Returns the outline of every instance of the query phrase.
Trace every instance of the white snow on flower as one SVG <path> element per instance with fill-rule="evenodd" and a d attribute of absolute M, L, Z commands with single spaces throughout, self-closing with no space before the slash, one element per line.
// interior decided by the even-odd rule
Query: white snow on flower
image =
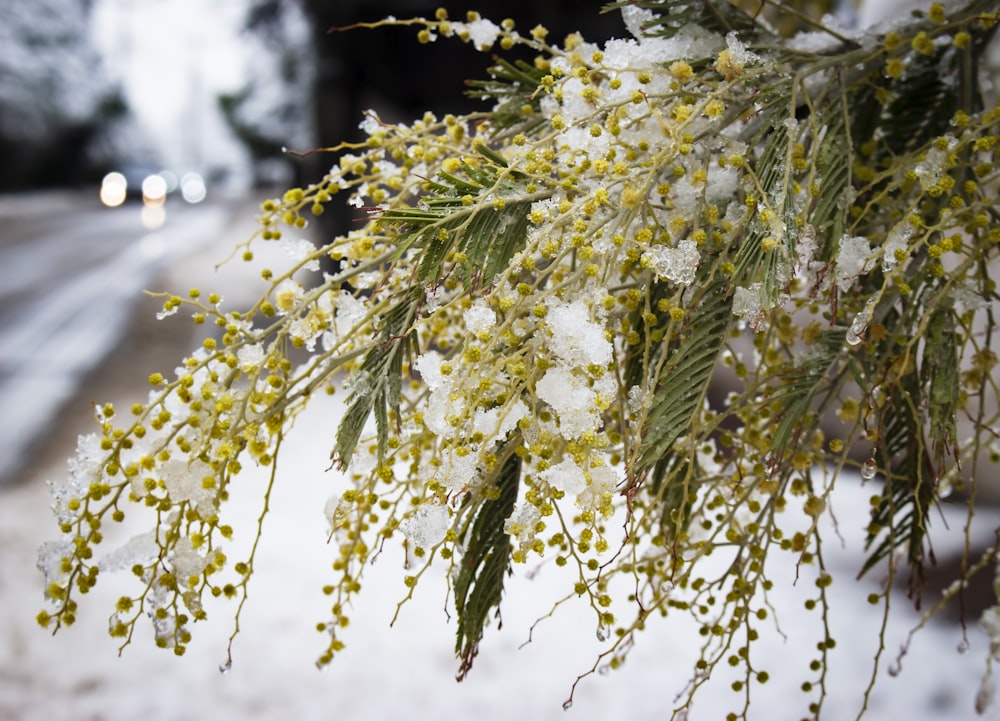
<path fill-rule="evenodd" d="M 183 502 L 190 502 L 204 519 L 210 517 L 214 508 L 212 491 L 204 487 L 203 480 L 210 477 L 214 478 L 215 474 L 212 468 L 205 461 L 196 460 L 189 463 L 179 460 L 171 460 L 162 465 L 163 481 L 172 503 L 176 506 Z"/>
<path fill-rule="evenodd" d="M 696 243 L 691 240 L 681 240 L 676 247 L 662 246 L 651 246 L 645 253 L 659 277 L 667 279 L 680 285 L 688 285 L 694 281 L 697 268 L 700 262 L 700 254 Z"/>
<path fill-rule="evenodd" d="M 75 551 L 73 544 L 67 540 L 45 541 L 39 548 L 36 564 L 36 568 L 43 573 L 45 580 L 45 585 L 48 586 L 53 583 L 61 583 L 68 575 L 63 566 L 63 559 L 72 557 Z"/>
<path fill-rule="evenodd" d="M 433 391 L 443 386 L 445 382 L 440 370 L 443 359 L 440 353 L 434 350 L 429 350 L 420 356 L 413 362 L 413 369 L 419 373 L 423 382 Z M 448 384 L 450 387 L 450 379 Z"/>
<path fill-rule="evenodd" d="M 367 306 L 347 291 L 342 290 L 336 301 L 336 313 L 334 323 L 336 335 L 341 338 L 349 334 L 352 329 L 364 320 L 369 311 Z"/>
<path fill-rule="evenodd" d="M 443 465 L 434 473 L 434 478 L 449 491 L 456 492 L 464 490 L 467 486 L 473 486 L 480 476 L 477 455 L 471 452 L 461 455 L 451 451 L 443 460 Z"/>
<path fill-rule="evenodd" d="M 540 517 L 538 509 L 530 503 L 520 502 L 504 524 L 504 532 L 516 538 L 519 542 L 524 543 L 532 540 L 535 535 L 535 527 Z"/>
<path fill-rule="evenodd" d="M 868 240 L 860 236 L 849 236 L 845 234 L 840 240 L 838 253 L 835 264 L 835 279 L 840 291 L 845 292 L 850 289 L 856 279 L 872 269 L 872 251 Z"/>
<path fill-rule="evenodd" d="M 521 419 L 530 416 L 529 409 L 523 401 L 519 399 L 510 407 L 497 407 L 489 409 L 477 408 L 473 424 L 473 431 L 482 433 L 485 438 L 490 439 L 494 438 L 503 439 L 513 430 Z"/>
<path fill-rule="evenodd" d="M 557 367 L 549 369 L 536 385 L 536 395 L 554 410 L 558 416 L 560 432 L 566 440 L 577 438 L 588 431 L 596 430 L 599 424 L 599 417 L 595 410 L 596 393 L 581 380 L 564 368 Z"/>
<path fill-rule="evenodd" d="M 612 467 L 605 465 L 588 469 L 590 478 L 586 487 L 577 495 L 577 503 L 581 508 L 588 509 L 596 508 L 602 504 L 606 497 L 615 494 L 619 480 L 617 473 Z"/>
<path fill-rule="evenodd" d="M 157 544 L 155 531 L 151 530 L 134 536 L 119 547 L 103 556 L 98 563 L 100 570 L 105 572 L 129 569 L 136 564 L 147 565 L 158 557 L 159 549 Z"/>
<path fill-rule="evenodd" d="M 170 554 L 169 559 L 179 583 L 187 581 L 191 576 L 200 576 L 207 564 L 207 559 L 195 550 L 190 537 L 184 536 L 178 540 L 174 548 Z"/>
<path fill-rule="evenodd" d="M 763 315 L 761 295 L 762 286 L 760 282 L 756 282 L 747 287 L 736 287 L 733 294 L 732 313 L 756 328 Z"/>
<path fill-rule="evenodd" d="M 481 299 L 477 299 L 470 308 L 463 313 L 463 319 L 467 329 L 470 333 L 475 334 L 481 331 L 488 331 L 496 325 L 496 313 Z"/>
<path fill-rule="evenodd" d="M 745 65 L 753 62 L 759 59 L 759 56 L 748 50 L 744 44 L 740 41 L 737 33 L 733 31 L 726 35 L 726 44 L 730 54 L 731 59 L 739 65 Z"/>
<path fill-rule="evenodd" d="M 378 132 L 381 128 L 381 123 L 377 112 L 373 109 L 364 110 L 364 119 L 359 123 L 358 128 L 362 130 L 365 134 L 371 136 Z"/>
<path fill-rule="evenodd" d="M 296 281 L 289 278 L 282 281 L 278 285 L 274 292 L 274 304 L 280 314 L 285 315 L 292 311 L 303 294 L 303 288 L 301 284 Z"/>
<path fill-rule="evenodd" d="M 242 346 L 237 350 L 236 355 L 240 370 L 248 374 L 252 373 L 261 368 L 264 361 L 265 355 L 263 346 L 259 343 Z"/>
<path fill-rule="evenodd" d="M 306 239 L 301 239 L 295 240 L 283 237 L 281 241 L 281 246 L 285 253 L 297 264 L 299 264 L 311 255 L 316 252 L 316 247 L 313 242 Z M 318 271 L 320 267 L 318 258 L 314 258 L 306 262 L 301 268 L 312 271 Z"/>
<path fill-rule="evenodd" d="M 501 28 L 488 19 L 481 18 L 465 25 L 465 28 L 468 33 L 470 39 L 478 50 L 487 50 L 492 46 L 501 32 Z"/>
<path fill-rule="evenodd" d="M 578 495 L 587 485 L 583 469 L 570 457 L 566 457 L 560 462 L 551 466 L 539 474 L 540 478 L 554 488 L 572 496 Z"/>
<path fill-rule="evenodd" d="M 555 355 L 571 367 L 585 367 L 590 364 L 605 366 L 611 361 L 613 348 L 610 342 L 605 338 L 604 327 L 590 320 L 590 312 L 586 304 L 580 300 L 566 303 L 553 299 L 548 302 L 548 312 L 546 319 L 551 336 L 549 344 Z"/>
<path fill-rule="evenodd" d="M 890 233 L 885 242 L 883 248 L 883 253 L 882 264 L 885 271 L 890 272 L 895 268 L 898 262 L 896 255 L 897 251 L 907 252 L 909 241 L 913 233 L 913 228 L 905 221 L 896 226 Z"/>
<path fill-rule="evenodd" d="M 426 549 L 430 548 L 444 539 L 450 524 L 450 513 L 446 505 L 431 502 L 422 504 L 418 507 L 408 516 L 401 521 L 399 527 L 404 535 L 414 546 Z"/>
<path fill-rule="evenodd" d="M 929 190 L 939 182 L 945 169 L 948 165 L 948 159 L 951 152 L 958 143 L 957 139 L 951 136 L 946 136 L 947 149 L 941 149 L 935 145 L 926 154 L 923 161 L 919 162 L 914 169 L 921 187 L 925 191 Z"/>

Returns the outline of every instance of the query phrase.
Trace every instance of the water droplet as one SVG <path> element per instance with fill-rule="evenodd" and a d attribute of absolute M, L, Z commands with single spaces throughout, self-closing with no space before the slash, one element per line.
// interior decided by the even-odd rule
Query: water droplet
<path fill-rule="evenodd" d="M 896 661 L 889 666 L 887 670 L 890 676 L 895 677 L 899 675 L 901 671 L 901 667 L 900 662 Z"/>
<path fill-rule="evenodd" d="M 568 710 L 572 707 L 573 703 L 572 699 L 567 699 L 562 705 L 562 706 L 564 710 Z"/>
<path fill-rule="evenodd" d="M 597 670 L 599 675 L 605 676 L 609 674 L 611 670 L 610 664 L 604 664 L 599 666 Z"/>
<path fill-rule="evenodd" d="M 230 672 L 232 665 L 232 661 L 228 659 L 226 663 L 219 666 L 219 672 L 224 675 Z"/>
<path fill-rule="evenodd" d="M 968 639 L 962 639 L 962 641 L 958 644 L 956 649 L 959 654 L 965 654 L 969 650 L 970 646 Z"/>
<path fill-rule="evenodd" d="M 861 478 L 865 481 L 870 481 L 876 476 L 878 468 L 874 459 L 869 458 L 862 467 L 860 472 Z"/>
<path fill-rule="evenodd" d="M 608 636 L 607 631 L 604 626 L 598 626 L 596 632 L 596 636 L 597 640 L 603 642 L 607 640 Z"/>

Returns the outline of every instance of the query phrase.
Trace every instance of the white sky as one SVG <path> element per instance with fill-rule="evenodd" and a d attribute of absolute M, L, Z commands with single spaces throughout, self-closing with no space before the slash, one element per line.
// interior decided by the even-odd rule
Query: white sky
<path fill-rule="evenodd" d="M 92 16 L 92 29 L 95 45 L 104 57 L 110 74 L 121 81 L 128 100 L 143 128 L 160 151 L 165 165 L 202 168 L 212 165 L 238 165 L 244 162 L 242 151 L 226 130 L 216 105 L 216 97 L 219 93 L 238 89 L 245 80 L 245 68 L 239 36 L 247 0 L 216 0 L 210 3 L 199 0 L 96 0 Z"/>

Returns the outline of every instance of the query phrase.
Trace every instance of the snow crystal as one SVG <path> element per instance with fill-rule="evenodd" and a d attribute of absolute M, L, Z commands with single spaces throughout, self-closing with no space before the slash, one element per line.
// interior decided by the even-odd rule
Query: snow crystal
<path fill-rule="evenodd" d="M 849 236 L 845 234 L 841 239 L 835 265 L 835 278 L 840 292 L 846 292 L 853 284 L 856 279 L 871 270 L 871 260 L 872 250 L 867 239 L 860 236 Z"/>
<path fill-rule="evenodd" d="M 694 281 L 697 268 L 700 262 L 700 255 L 696 243 L 691 240 L 681 240 L 675 248 L 664 246 L 653 246 L 648 249 L 645 254 L 653 265 L 659 277 L 667 279 L 681 285 L 688 285 Z"/>
<path fill-rule="evenodd" d="M 496 325 L 496 316 L 494 311 L 488 307 L 486 303 L 482 299 L 478 299 L 469 309 L 464 312 L 463 319 L 469 332 L 475 334 L 481 331 L 487 331 Z"/>
<path fill-rule="evenodd" d="M 214 477 L 214 471 L 208 464 L 202 461 L 193 461 L 189 464 L 181 460 L 171 460 L 162 466 L 163 481 L 171 501 L 175 505 L 185 502 L 193 503 L 204 518 L 211 516 L 213 494 L 211 490 L 204 487 L 203 480 L 207 477 Z"/>
<path fill-rule="evenodd" d="M 360 301 L 347 291 L 341 291 L 336 303 L 335 329 L 338 337 L 344 337 L 356 326 L 364 320 L 368 313 L 368 309 L 364 303 Z"/>
<path fill-rule="evenodd" d="M 475 482 L 479 477 L 478 460 L 476 454 L 468 453 L 462 456 L 451 452 L 445 460 L 443 466 L 436 471 L 434 478 L 449 491 L 461 491 Z"/>
<path fill-rule="evenodd" d="M 399 527 L 404 535 L 414 546 L 426 549 L 430 548 L 444 539 L 450 524 L 450 514 L 447 506 L 436 503 L 426 503 L 419 506 L 413 513 L 402 520 Z"/>
<path fill-rule="evenodd" d="M 539 474 L 542 479 L 551 486 L 572 496 L 579 494 L 586 486 L 586 480 L 583 469 L 571 458 L 567 457 L 561 462 L 551 466 Z"/>
<path fill-rule="evenodd" d="M 603 326 L 590 321 L 590 311 L 584 302 L 579 300 L 569 303 L 553 300 L 548 303 L 549 310 L 546 320 L 551 334 L 550 347 L 555 355 L 573 367 L 585 367 L 590 364 L 605 366 L 612 360 L 612 344 L 606 339 Z"/>

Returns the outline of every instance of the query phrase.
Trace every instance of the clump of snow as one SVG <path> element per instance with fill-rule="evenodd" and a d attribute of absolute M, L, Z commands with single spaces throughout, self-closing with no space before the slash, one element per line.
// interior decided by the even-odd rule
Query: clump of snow
<path fill-rule="evenodd" d="M 630 33 L 636 39 L 641 41 L 645 37 L 643 33 L 642 26 L 651 21 L 656 17 L 652 10 L 632 5 L 624 5 L 621 9 L 621 14 L 623 22 Z"/>
<path fill-rule="evenodd" d="M 576 438 L 588 431 L 596 430 L 599 423 L 599 417 L 595 411 L 596 393 L 586 385 L 584 381 L 562 367 L 550 368 L 536 384 L 536 392 L 539 398 L 555 410 L 558 417 L 561 434 L 568 439 Z"/>
<path fill-rule="evenodd" d="M 612 346 L 605 336 L 604 328 L 590 319 L 590 312 L 586 304 L 580 300 L 567 303 L 556 300 L 550 300 L 546 320 L 550 333 L 550 346 L 554 354 L 571 367 L 585 367 L 590 364 L 605 366 L 612 360 Z"/>
<path fill-rule="evenodd" d="M 480 298 L 475 301 L 470 308 L 465 311 L 463 315 L 463 319 L 468 331 L 473 334 L 483 331 L 487 331 L 496 325 L 496 316 L 494 311 Z"/>
<path fill-rule="evenodd" d="M 840 291 L 845 292 L 852 286 L 855 280 L 872 269 L 872 250 L 867 238 L 856 236 L 849 236 L 845 234 L 840 240 L 838 252 L 835 264 L 835 280 Z"/>
<path fill-rule="evenodd" d="M 501 28 L 490 20 L 482 18 L 469 23 L 465 27 L 471 40 L 476 48 L 480 50 L 487 50 L 492 46 L 501 32 Z"/>
<path fill-rule="evenodd" d="M 435 503 L 426 503 L 419 506 L 413 513 L 402 520 L 400 524 L 400 529 L 406 538 L 414 545 L 421 548 L 430 548 L 444 539 L 450 524 L 450 513 L 446 505 Z"/>
<path fill-rule="evenodd" d="M 755 282 L 748 287 L 736 287 L 733 296 L 732 313 L 751 325 L 752 327 L 756 327 L 763 315 L 761 294 L 763 285 L 759 282 Z"/>
<path fill-rule="evenodd" d="M 551 466 L 539 474 L 542 479 L 551 486 L 572 496 L 579 494 L 586 487 L 586 480 L 583 469 L 571 458 L 567 457 L 560 462 Z"/>
<path fill-rule="evenodd" d="M 889 234 L 883 247 L 883 251 L 882 264 L 885 271 L 889 272 L 895 269 L 898 262 L 896 255 L 897 251 L 905 252 L 908 247 L 909 240 L 912 236 L 913 232 L 912 228 L 908 223 L 904 222 L 896 226 Z"/>
<path fill-rule="evenodd" d="M 701 256 L 696 243 L 691 240 L 681 240 L 675 248 L 663 245 L 650 247 L 645 254 L 650 261 L 658 276 L 669 280 L 680 285 L 688 285 L 694 281 L 696 271 L 700 263 Z"/>
<path fill-rule="evenodd" d="M 760 56 L 748 50 L 745 45 L 741 42 L 737 33 L 733 31 L 726 35 L 725 40 L 731 59 L 736 63 L 740 65 L 745 65 L 757 61 Z"/>

